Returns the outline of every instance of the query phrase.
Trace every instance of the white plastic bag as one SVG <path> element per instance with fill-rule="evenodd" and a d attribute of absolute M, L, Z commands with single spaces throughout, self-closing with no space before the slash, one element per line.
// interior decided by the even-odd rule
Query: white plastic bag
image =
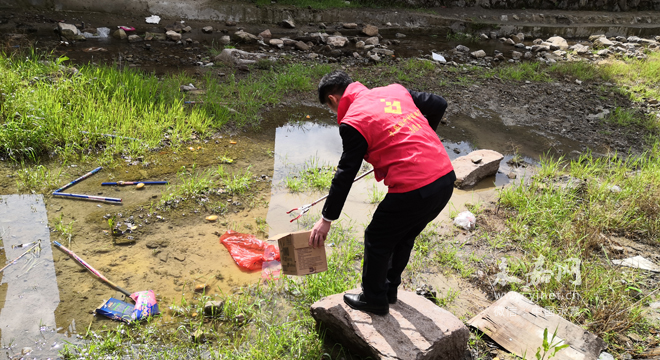
<path fill-rule="evenodd" d="M 454 220 L 454 225 L 455 225 L 460 228 L 467 230 L 471 230 L 475 228 L 476 220 L 476 218 L 474 214 L 473 214 L 469 211 L 466 211 L 459 213 Z"/>

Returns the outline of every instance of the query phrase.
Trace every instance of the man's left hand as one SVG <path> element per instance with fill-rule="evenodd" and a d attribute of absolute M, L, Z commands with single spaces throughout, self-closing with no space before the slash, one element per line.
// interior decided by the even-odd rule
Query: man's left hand
<path fill-rule="evenodd" d="M 326 239 L 331 226 L 331 222 L 325 220 L 322 218 L 317 221 L 312 230 L 309 240 L 309 246 L 315 248 L 324 246 L 324 242 Z"/>

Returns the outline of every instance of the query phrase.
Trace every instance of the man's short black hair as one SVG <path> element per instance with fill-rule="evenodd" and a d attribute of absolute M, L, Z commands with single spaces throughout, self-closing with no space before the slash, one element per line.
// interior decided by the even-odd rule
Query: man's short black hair
<path fill-rule="evenodd" d="M 339 70 L 336 70 L 332 72 L 325 75 L 321 80 L 319 84 L 318 90 L 319 98 L 321 104 L 325 104 L 327 100 L 327 95 L 342 95 L 349 84 L 353 82 L 349 75 L 344 72 Z"/>

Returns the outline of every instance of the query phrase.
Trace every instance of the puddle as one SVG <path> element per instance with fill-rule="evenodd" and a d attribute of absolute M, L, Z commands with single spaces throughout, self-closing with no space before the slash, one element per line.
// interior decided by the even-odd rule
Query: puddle
<path fill-rule="evenodd" d="M 505 155 L 500 165 L 500 171 L 494 176 L 484 179 L 474 189 L 456 190 L 450 203 L 435 221 L 448 222 L 450 211 L 464 211 L 466 203 L 477 204 L 495 200 L 495 189 L 512 182 L 508 175 L 512 173 L 519 179 L 530 175 L 540 156 L 546 153 L 557 155 L 580 149 L 580 144 L 570 139 L 546 136 L 532 127 L 518 126 L 507 126 L 494 111 L 482 110 L 474 114 L 459 114 L 451 116 L 449 125 L 439 127 L 437 131 L 451 159 L 466 155 L 475 149 L 492 149 Z M 287 215 L 286 211 L 314 201 L 326 194 L 321 192 L 291 194 L 284 186 L 284 179 L 307 162 L 313 161 L 334 166 L 338 163 L 342 150 L 341 140 L 335 121 L 335 115 L 323 108 L 308 105 L 290 109 L 273 111 L 266 115 L 271 124 L 276 123 L 275 119 L 289 119 L 282 125 L 271 125 L 275 128 L 274 174 L 273 185 L 267 219 L 270 229 L 270 235 L 297 230 L 316 221 L 323 207 L 323 202 L 318 203 L 305 217 L 312 218 L 300 222 L 288 223 L 293 216 Z M 387 188 L 370 176 L 353 185 L 341 217 L 360 229 L 367 225 L 376 206 L 368 201 L 374 187 L 383 192 Z M 512 167 L 507 162 L 515 156 L 513 150 L 529 167 Z"/>
<path fill-rule="evenodd" d="M 75 323 L 65 330 L 66 334 L 58 334 L 53 330 L 56 326 L 55 314 L 60 302 L 60 295 L 58 289 L 45 204 L 42 195 L 10 195 L 0 197 L 0 235 L 4 249 L 3 254 L 6 259 L 13 260 L 31 247 L 12 247 L 41 240 L 41 251 L 27 255 L 6 269 L 2 274 L 2 281 L 0 287 L 0 325 L 0 335 L 3 349 L 9 358 L 21 353 L 25 346 L 33 349 L 29 356 L 42 357 L 55 356 L 65 341 L 76 342 L 74 338 L 68 336 L 76 333 Z"/>

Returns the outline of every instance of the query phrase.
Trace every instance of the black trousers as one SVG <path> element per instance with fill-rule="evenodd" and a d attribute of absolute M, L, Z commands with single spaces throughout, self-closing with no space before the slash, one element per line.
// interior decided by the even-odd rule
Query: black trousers
<path fill-rule="evenodd" d="M 362 284 L 363 293 L 366 301 L 374 305 L 384 305 L 388 303 L 388 294 L 396 296 L 397 288 L 401 282 L 401 275 L 407 264 L 414 245 L 415 238 L 421 233 L 428 223 L 435 219 L 451 198 L 453 191 L 454 172 L 421 189 L 405 193 L 388 193 L 384 199 L 379 205 L 370 223 L 366 229 L 364 238 L 365 254 L 363 265 Z"/>

